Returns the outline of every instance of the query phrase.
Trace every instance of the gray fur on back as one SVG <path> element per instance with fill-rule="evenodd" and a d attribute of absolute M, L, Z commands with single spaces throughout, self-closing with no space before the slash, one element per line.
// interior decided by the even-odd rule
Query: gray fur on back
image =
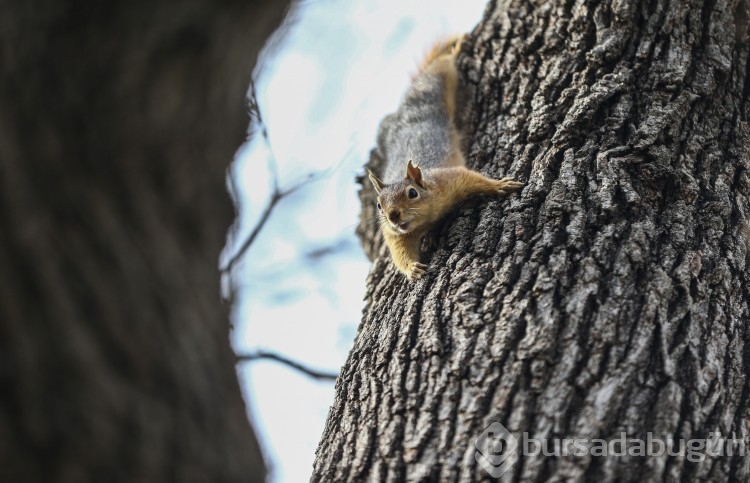
<path fill-rule="evenodd" d="M 384 174 L 384 183 L 389 184 L 402 180 L 405 175 L 407 160 L 412 159 L 414 164 L 422 168 L 430 168 L 442 165 L 451 152 L 451 133 L 445 98 L 445 81 L 441 74 L 429 70 L 420 74 L 411 85 L 397 111 L 383 119 L 379 128 L 377 144 L 379 150 L 386 160 L 386 168 Z"/>

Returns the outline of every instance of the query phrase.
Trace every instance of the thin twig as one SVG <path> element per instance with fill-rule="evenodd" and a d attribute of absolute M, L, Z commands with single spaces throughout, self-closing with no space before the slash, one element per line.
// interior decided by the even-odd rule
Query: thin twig
<path fill-rule="evenodd" d="M 247 362 L 256 360 L 267 359 L 273 360 L 286 365 L 315 379 L 322 380 L 336 380 L 338 373 L 328 372 L 312 369 L 298 362 L 281 355 L 267 351 L 259 350 L 257 351 L 244 354 L 238 354 L 237 358 L 239 362 Z"/>
<path fill-rule="evenodd" d="M 260 232 L 267 222 L 272 212 L 278 203 L 285 197 L 293 193 L 315 178 L 319 177 L 321 173 L 309 173 L 305 178 L 287 189 L 281 190 L 276 187 L 256 224 L 253 228 L 248 236 L 237 251 L 221 269 L 222 274 L 230 271 L 250 247 L 257 237 Z"/>
<path fill-rule="evenodd" d="M 301 180 L 287 189 L 281 189 L 279 184 L 278 165 L 272 147 L 267 127 L 263 119 L 258 101 L 255 83 L 251 80 L 250 91 L 248 98 L 248 111 L 255 117 L 255 121 L 267 146 L 269 154 L 268 165 L 273 191 L 258 221 L 235 254 L 219 269 L 222 274 L 228 273 L 245 254 L 269 219 L 271 214 L 278 203 L 285 197 L 293 193 L 308 183 L 328 176 L 340 167 L 352 153 L 354 148 L 353 144 L 349 145 L 347 152 L 337 164 L 327 169 L 309 173 Z"/>
<path fill-rule="evenodd" d="M 266 144 L 269 151 L 268 165 L 273 191 L 258 221 L 240 247 L 236 253 L 220 268 L 220 272 L 224 274 L 230 271 L 234 266 L 242 257 L 255 240 L 269 219 L 272 212 L 281 199 L 289 195 L 300 188 L 314 177 L 315 173 L 310 173 L 300 182 L 283 191 L 279 186 L 276 157 L 273 153 L 267 128 L 260 110 L 254 79 L 251 79 L 250 90 L 248 97 L 248 110 L 253 124 L 257 125 Z"/>
<path fill-rule="evenodd" d="M 229 272 L 252 244 L 268 220 L 274 208 L 281 198 L 277 192 L 273 193 L 260 218 L 250 234 L 236 253 L 228 261 L 221 269 L 222 274 L 223 273 Z"/>

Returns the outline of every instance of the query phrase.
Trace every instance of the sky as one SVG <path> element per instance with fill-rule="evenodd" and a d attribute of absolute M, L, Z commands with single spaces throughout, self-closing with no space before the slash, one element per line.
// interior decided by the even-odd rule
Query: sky
<path fill-rule="evenodd" d="M 310 0 L 298 3 L 281 32 L 269 41 L 254 75 L 259 108 L 268 136 L 258 135 L 239 150 L 231 173 L 238 190 L 239 213 L 235 238 L 230 239 L 225 255 L 233 253 L 254 227 L 272 192 L 274 174 L 282 189 L 297 184 L 313 173 L 317 176 L 277 205 L 270 219 L 233 273 L 234 297 L 232 344 L 237 353 L 261 349 L 274 351 L 315 368 L 337 372 L 346 359 L 362 314 L 365 282 L 370 266 L 355 234 L 360 208 L 355 177 L 363 173 L 381 118 L 395 110 L 417 65 L 435 39 L 472 30 L 482 17 L 485 0 L 443 1 L 359 1 Z M 237 369 L 251 420 L 260 438 L 271 473 L 269 479 L 271 483 L 309 481 L 314 456 L 334 394 L 334 382 L 319 382 L 274 362 L 256 361 L 242 364 Z M 314 256 L 332 247 L 327 256 Z"/>

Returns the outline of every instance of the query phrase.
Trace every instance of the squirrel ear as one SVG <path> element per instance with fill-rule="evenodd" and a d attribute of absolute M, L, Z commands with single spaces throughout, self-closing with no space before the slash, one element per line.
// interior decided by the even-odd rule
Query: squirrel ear
<path fill-rule="evenodd" d="M 382 189 L 383 189 L 385 185 L 373 172 L 368 169 L 367 168 L 368 176 L 373 186 L 377 193 L 380 193 Z"/>
<path fill-rule="evenodd" d="M 414 166 L 411 159 L 407 162 L 406 177 L 407 179 L 411 179 L 418 184 L 421 185 L 422 181 L 422 174 L 421 170 L 418 166 Z"/>

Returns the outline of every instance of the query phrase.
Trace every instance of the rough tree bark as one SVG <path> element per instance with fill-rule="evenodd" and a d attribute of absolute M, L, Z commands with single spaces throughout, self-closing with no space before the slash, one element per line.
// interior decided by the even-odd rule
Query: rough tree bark
<path fill-rule="evenodd" d="M 255 59 L 267 36 L 281 21 L 287 2 L 259 2 L 191 0 L 175 3 L 78 0 L 74 1 L 43 0 L 27 2 L 3 2 L 0 18 L 0 309 L 0 482 L 69 482 L 264 481 L 264 463 L 239 390 L 229 338 L 228 308 L 221 300 L 217 261 L 234 214 L 226 187 L 226 169 L 246 136 L 248 119 L 245 97 Z"/>
<path fill-rule="evenodd" d="M 476 462 L 474 442 L 492 422 L 500 422 L 516 437 L 526 430 L 530 438 L 617 438 L 625 431 L 628 438 L 708 438 L 713 431 L 738 438 L 750 449 L 750 281 L 748 237 L 750 182 L 748 151 L 748 5 L 746 1 L 700 0 L 677 1 L 589 0 L 539 2 L 510 0 L 491 2 L 459 58 L 467 92 L 464 125 L 470 165 L 496 177 L 511 175 L 527 182 L 522 192 L 506 201 L 482 200 L 463 208 L 437 228 L 423 247 L 431 267 L 425 280 L 410 284 L 392 268 L 373 228 L 363 228 L 361 235 L 375 262 L 367 283 L 366 306 L 355 344 L 337 383 L 336 396 L 317 454 L 312 481 L 480 481 L 492 479 Z M 502 478 L 518 481 L 747 481 L 750 477 L 750 457 L 739 458 L 739 442 L 732 457 L 710 457 L 696 464 L 683 456 L 563 457 L 521 456 Z M 363 218 L 374 216 L 372 191 L 364 187 Z M 381 161 L 375 152 L 370 165 L 377 171 Z"/>

